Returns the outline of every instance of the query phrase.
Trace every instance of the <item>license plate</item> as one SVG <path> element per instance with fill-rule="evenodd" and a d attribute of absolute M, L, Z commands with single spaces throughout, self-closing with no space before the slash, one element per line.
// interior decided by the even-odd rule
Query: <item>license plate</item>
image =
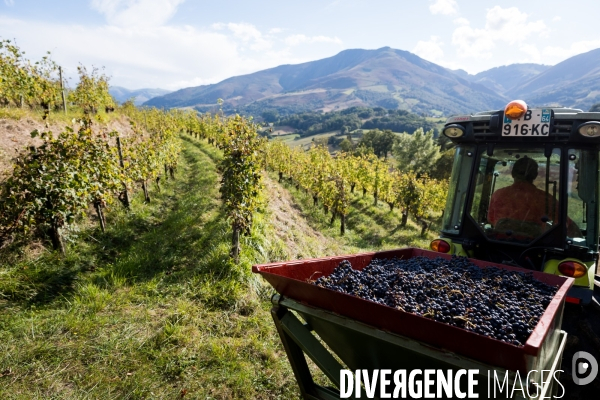
<path fill-rule="evenodd" d="M 502 136 L 522 136 L 532 137 L 549 135 L 551 119 L 551 109 L 528 109 L 526 113 L 520 118 L 516 120 L 511 120 L 505 116 L 502 132 Z"/>

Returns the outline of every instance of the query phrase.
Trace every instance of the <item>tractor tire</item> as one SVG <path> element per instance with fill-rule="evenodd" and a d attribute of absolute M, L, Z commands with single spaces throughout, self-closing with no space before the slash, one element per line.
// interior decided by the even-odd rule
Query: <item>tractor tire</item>
<path fill-rule="evenodd" d="M 595 287 L 593 300 L 591 304 L 585 307 L 572 304 L 566 304 L 563 316 L 563 320 L 562 329 L 568 333 L 567 342 L 563 355 L 561 368 L 563 371 L 560 375 L 560 381 L 565 390 L 564 400 L 579 400 L 596 398 L 600 392 L 600 372 L 590 384 L 582 386 L 575 383 L 572 375 L 577 372 L 573 370 L 573 358 L 575 354 L 580 351 L 584 351 L 590 354 L 600 363 L 600 284 L 596 284 Z M 561 388 L 556 396 L 560 396 Z"/>

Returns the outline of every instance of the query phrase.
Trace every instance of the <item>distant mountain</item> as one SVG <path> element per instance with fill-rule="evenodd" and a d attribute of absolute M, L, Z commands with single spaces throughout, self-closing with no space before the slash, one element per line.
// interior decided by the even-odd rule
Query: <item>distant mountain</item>
<path fill-rule="evenodd" d="M 574 56 L 544 71 L 520 85 L 509 90 L 507 94 L 513 98 L 520 97 L 532 105 L 559 105 L 587 110 L 593 105 L 600 102 L 600 48 Z"/>
<path fill-rule="evenodd" d="M 552 67 L 538 64 L 510 64 L 512 65 L 496 67 L 479 73 L 474 75 L 469 75 L 465 77 L 463 74 L 459 75 L 470 81 L 481 84 L 498 93 L 505 94 L 509 92 L 513 89 L 518 88 L 524 83 Z"/>
<path fill-rule="evenodd" d="M 472 75 L 463 70 L 450 70 L 425 60 L 409 52 L 385 47 L 375 50 L 345 50 L 332 57 L 295 65 L 284 65 L 250 74 L 230 78 L 216 84 L 187 88 L 147 100 L 144 105 L 162 107 L 194 107 L 201 111 L 216 110 L 217 99 L 224 99 L 223 107 L 225 111 L 245 112 L 255 115 L 274 110 L 286 114 L 308 111 L 334 111 L 356 106 L 406 110 L 415 113 L 430 115 L 449 115 L 501 108 L 511 99 L 522 99 L 532 106 L 551 106 L 558 105 L 586 110 L 600 101 L 600 49 L 575 56 L 553 66 L 534 64 L 515 64 L 498 67 Z"/>
<path fill-rule="evenodd" d="M 392 109 L 402 109 L 417 113 L 448 115 L 501 107 L 506 104 L 506 98 L 481 84 L 469 81 L 442 67 L 427 61 L 409 52 L 386 47 L 375 50 L 345 50 L 332 57 L 296 65 L 284 65 L 250 74 L 231 78 L 215 84 L 184 89 L 146 101 L 144 105 L 162 107 L 195 107 L 200 110 L 214 109 L 219 98 L 224 100 L 223 108 L 227 110 L 242 109 L 257 111 L 268 109 L 284 109 L 296 112 L 311 110 L 328 111 L 356 106 L 381 107 Z"/>
<path fill-rule="evenodd" d="M 160 89 L 146 89 L 130 90 L 122 87 L 116 86 L 111 86 L 109 89 L 109 93 L 114 97 L 117 102 L 122 103 L 134 97 L 134 103 L 137 105 L 141 105 L 145 102 L 153 98 L 158 96 L 162 96 L 171 92 L 171 91 Z"/>

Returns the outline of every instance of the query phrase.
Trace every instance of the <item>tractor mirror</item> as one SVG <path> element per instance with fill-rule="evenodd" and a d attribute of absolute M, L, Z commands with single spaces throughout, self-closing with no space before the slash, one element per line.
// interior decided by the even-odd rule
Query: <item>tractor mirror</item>
<path fill-rule="evenodd" d="M 580 154 L 580 158 L 576 161 L 578 170 L 577 185 L 578 195 L 583 201 L 588 202 L 594 200 L 594 193 L 596 185 L 595 178 L 596 178 L 597 162 L 596 158 L 598 153 L 583 151 Z"/>

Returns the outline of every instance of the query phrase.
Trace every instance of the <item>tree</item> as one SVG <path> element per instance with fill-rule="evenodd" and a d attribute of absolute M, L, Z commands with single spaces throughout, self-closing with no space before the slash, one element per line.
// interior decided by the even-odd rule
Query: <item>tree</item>
<path fill-rule="evenodd" d="M 340 148 L 345 152 L 352 152 L 353 148 L 354 150 L 354 145 L 352 141 L 347 138 L 344 138 L 340 143 Z"/>
<path fill-rule="evenodd" d="M 379 129 L 369 130 L 366 134 L 364 134 L 359 143 L 365 146 L 373 149 L 373 151 L 377 156 L 387 158 L 388 153 L 393 150 L 393 146 L 397 136 L 390 130 L 379 131 Z"/>
<path fill-rule="evenodd" d="M 404 133 L 400 135 L 393 149 L 394 155 L 398 161 L 398 168 L 405 172 L 410 171 L 414 172 L 418 175 L 429 173 L 441 156 L 439 146 L 437 145 L 433 136 L 433 129 L 425 133 L 421 127 L 411 135 Z"/>
<path fill-rule="evenodd" d="M 313 138 L 313 141 L 314 145 L 318 147 L 319 146 L 326 147 L 327 149 L 328 143 L 328 138 L 322 137 L 318 137 L 320 138 Z"/>
<path fill-rule="evenodd" d="M 600 112 L 600 103 L 596 103 L 598 104 L 594 104 L 590 109 L 589 112 Z"/>
<path fill-rule="evenodd" d="M 272 123 L 276 122 L 279 117 L 277 110 L 267 110 L 263 112 L 262 111 L 261 116 L 265 122 Z"/>
<path fill-rule="evenodd" d="M 430 177 L 440 180 L 449 180 L 453 164 L 455 152 L 455 148 L 451 148 L 442 152 L 441 156 L 437 162 L 431 170 Z"/>

